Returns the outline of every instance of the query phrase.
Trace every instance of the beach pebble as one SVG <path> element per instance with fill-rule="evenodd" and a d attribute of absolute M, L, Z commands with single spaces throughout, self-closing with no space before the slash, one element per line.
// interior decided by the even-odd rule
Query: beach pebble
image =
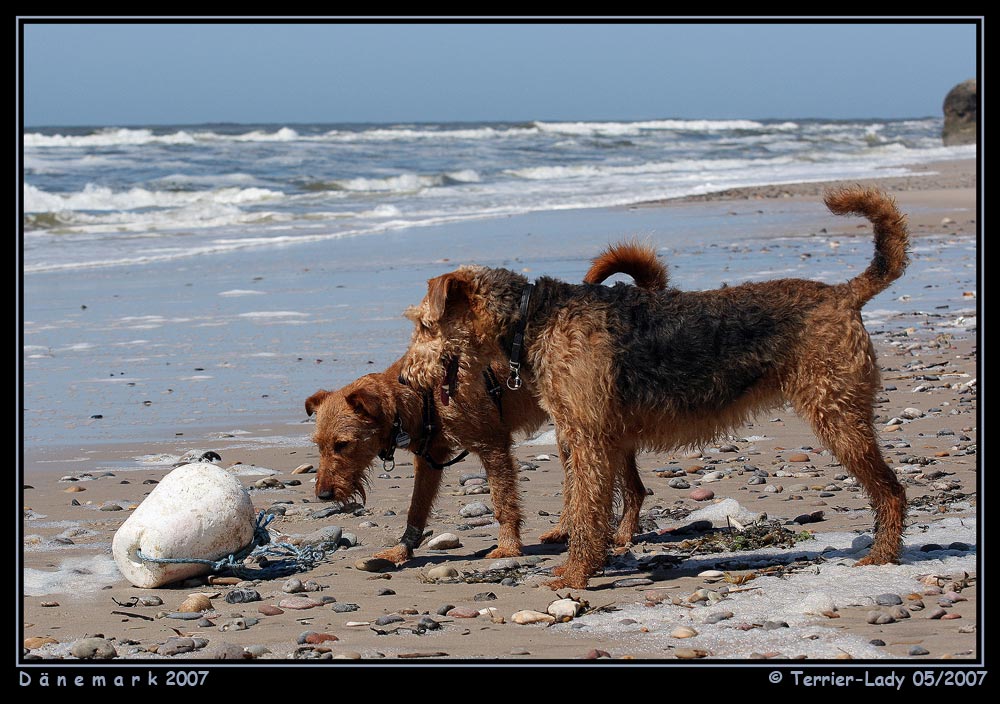
<path fill-rule="evenodd" d="M 280 615 L 284 613 L 284 610 L 270 604 L 263 604 L 258 607 L 258 612 L 264 615 L 271 616 Z"/>
<path fill-rule="evenodd" d="M 120 511 L 124 510 L 122 506 L 118 503 L 109 501 L 102 504 L 99 510 L 102 511 Z"/>
<path fill-rule="evenodd" d="M 723 611 L 721 612 L 717 612 L 709 615 L 704 619 L 704 623 L 709 624 L 713 624 L 730 619 L 735 615 L 730 611 Z"/>
<path fill-rule="evenodd" d="M 527 625 L 541 623 L 553 623 L 556 619 L 552 615 L 531 610 L 522 610 L 516 612 L 511 616 L 511 620 L 515 623 L 522 625 Z"/>
<path fill-rule="evenodd" d="M 686 626 L 680 626 L 673 629 L 670 633 L 670 637 L 681 639 L 693 637 L 698 635 L 698 633 L 694 628 Z"/>
<path fill-rule="evenodd" d="M 281 591 L 285 593 L 298 593 L 304 591 L 304 587 L 302 581 L 296 578 L 290 578 L 281 586 Z"/>
<path fill-rule="evenodd" d="M 686 489 L 690 488 L 690 484 L 684 478 L 680 477 L 676 477 L 668 481 L 668 486 L 672 488 L 679 489 Z"/>
<path fill-rule="evenodd" d="M 426 574 L 427 578 L 434 580 L 441 580 L 454 578 L 459 576 L 458 570 L 457 570 L 449 565 L 439 565 L 430 569 Z"/>
<path fill-rule="evenodd" d="M 112 659 L 117 657 L 117 653 L 115 647 L 107 640 L 103 638 L 93 637 L 79 639 L 72 644 L 70 651 L 73 656 L 82 659 Z"/>
<path fill-rule="evenodd" d="M 493 592 L 482 592 L 474 595 L 473 600 L 478 602 L 485 601 L 491 601 L 497 599 L 497 595 Z"/>
<path fill-rule="evenodd" d="M 612 583 L 612 588 L 624 588 L 646 586 L 653 584 L 653 580 L 646 578 L 626 578 L 617 580 Z"/>
<path fill-rule="evenodd" d="M 441 624 L 437 621 L 428 615 L 425 615 L 420 618 L 418 622 L 418 626 L 423 628 L 427 630 L 437 630 L 441 628 Z"/>
<path fill-rule="evenodd" d="M 218 629 L 223 632 L 230 631 L 235 631 L 246 630 L 253 624 L 248 623 L 248 619 L 240 618 L 234 618 L 226 621 L 219 625 Z M 254 619 L 254 623 L 256 623 L 256 619 Z"/>
<path fill-rule="evenodd" d="M 342 528 L 339 526 L 327 526 L 300 537 L 297 543 L 301 546 L 311 546 L 321 550 L 336 550 L 344 535 Z"/>
<path fill-rule="evenodd" d="M 894 606 L 889 609 L 888 613 L 895 619 L 900 620 L 910 618 L 910 613 L 905 607 L 901 606 Z"/>
<path fill-rule="evenodd" d="M 800 463 L 809 462 L 810 458 L 808 454 L 804 453 L 793 453 L 788 456 L 787 459 L 788 462 Z"/>
<path fill-rule="evenodd" d="M 308 644 L 319 645 L 328 642 L 339 641 L 338 637 L 332 634 L 324 633 L 309 632 L 305 637 L 304 642 Z"/>
<path fill-rule="evenodd" d="M 369 558 L 359 560 L 354 563 L 355 569 L 368 572 L 382 572 L 395 569 L 395 563 L 389 560 L 381 558 Z"/>
<path fill-rule="evenodd" d="M 257 644 L 255 645 L 246 646 L 245 652 L 255 659 L 262 657 L 263 655 L 271 653 L 272 651 L 264 645 Z"/>
<path fill-rule="evenodd" d="M 789 624 L 784 621 L 764 621 L 763 626 L 764 630 L 774 630 L 782 628 L 789 628 Z"/>
<path fill-rule="evenodd" d="M 226 594 L 225 601 L 231 604 L 252 602 L 261 600 L 261 596 L 259 592 L 253 589 L 245 588 L 240 588 L 232 590 Z"/>
<path fill-rule="evenodd" d="M 941 620 L 949 620 L 960 619 L 963 617 L 959 614 L 955 613 L 948 613 L 941 617 Z"/>
<path fill-rule="evenodd" d="M 313 608 L 322 605 L 322 602 L 317 601 L 307 597 L 291 597 L 280 600 L 278 606 L 283 609 L 302 610 Z"/>
<path fill-rule="evenodd" d="M 519 647 L 515 647 L 510 650 L 509 655 L 530 655 L 530 653 L 527 649 Z"/>
<path fill-rule="evenodd" d="M 706 501 L 714 498 L 715 495 L 713 491 L 705 488 L 697 488 L 689 493 L 689 498 L 696 501 Z"/>
<path fill-rule="evenodd" d="M 459 481 L 460 485 L 464 486 L 474 480 L 485 481 L 487 480 L 487 475 L 484 473 L 467 473 L 461 475 Z"/>
<path fill-rule="evenodd" d="M 396 592 L 390 588 L 385 587 L 381 587 L 376 590 L 376 596 L 391 596 L 396 594 Z"/>
<path fill-rule="evenodd" d="M 481 502 L 474 502 L 463 507 L 459 513 L 462 517 L 469 518 L 483 516 L 487 514 L 491 514 L 494 512 L 487 505 Z"/>
<path fill-rule="evenodd" d="M 451 533 L 443 533 L 432 538 L 427 544 L 427 549 L 438 550 L 446 550 L 461 547 L 461 542 L 458 537 Z"/>
<path fill-rule="evenodd" d="M 516 558 L 502 558 L 490 563 L 487 568 L 489 570 L 506 570 L 515 569 L 521 566 L 521 562 Z"/>
<path fill-rule="evenodd" d="M 915 645 L 910 647 L 908 651 L 908 655 L 913 656 L 920 656 L 929 654 L 929 651 L 925 648 L 919 645 Z"/>
<path fill-rule="evenodd" d="M 358 604 L 346 602 L 339 602 L 333 604 L 331 608 L 334 612 L 341 613 L 345 613 L 359 610 L 361 608 Z"/>
<path fill-rule="evenodd" d="M 447 611 L 445 615 L 454 618 L 476 618 L 480 615 L 479 610 L 467 607 L 454 607 Z"/>
<path fill-rule="evenodd" d="M 184 613 L 204 612 L 212 609 L 211 600 L 203 594 L 192 594 L 183 601 L 178 608 L 177 611 Z"/>
<path fill-rule="evenodd" d="M 816 511 L 808 514 L 803 514 L 796 517 L 793 522 L 801 525 L 823 521 L 824 517 L 824 511 Z"/>
<path fill-rule="evenodd" d="M 878 647 L 884 647 L 886 644 L 886 642 L 880 639 L 873 639 L 869 641 L 869 644 Z"/>
<path fill-rule="evenodd" d="M 902 598 L 897 594 L 891 593 L 883 593 L 875 597 L 875 603 L 882 606 L 893 606 L 902 604 L 903 602 Z"/>
<path fill-rule="evenodd" d="M 897 620 L 892 615 L 887 612 L 878 610 L 868 611 L 866 618 L 866 622 L 870 624 L 876 624 L 881 625 L 893 623 Z"/>
<path fill-rule="evenodd" d="M 249 659 L 253 656 L 245 650 L 242 646 L 230 643 L 213 642 L 197 653 L 199 659 L 203 658 L 213 660 L 238 660 Z"/>
<path fill-rule="evenodd" d="M 456 608 L 455 605 L 447 604 L 438 608 L 435 613 L 442 616 L 446 615 L 451 609 Z"/>
<path fill-rule="evenodd" d="M 947 611 L 942 608 L 938 607 L 928 612 L 927 618 L 932 619 L 940 619 L 947 615 Z"/>
<path fill-rule="evenodd" d="M 307 464 L 302 464 L 295 468 L 291 473 L 294 475 L 308 473 L 315 473 L 315 469 L 313 465 L 306 463 Z"/>
<path fill-rule="evenodd" d="M 899 415 L 901 418 L 910 420 L 922 417 L 924 414 L 924 412 L 918 408 L 910 407 L 904 409 Z"/>
<path fill-rule="evenodd" d="M 172 637 L 167 639 L 164 643 L 158 646 L 156 651 L 158 655 L 172 656 L 192 651 L 196 648 L 194 639 L 187 637 Z"/>
<path fill-rule="evenodd" d="M 697 659 L 706 657 L 709 653 L 707 651 L 699 649 L 683 648 L 678 648 L 673 650 L 674 656 L 679 659 Z"/>
<path fill-rule="evenodd" d="M 201 612 L 163 612 L 165 618 L 168 618 L 180 620 L 198 620 L 202 617 Z"/>
<path fill-rule="evenodd" d="M 591 649 L 584 657 L 584 659 L 590 659 L 611 658 L 610 653 L 606 651 L 598 649 Z"/>
<path fill-rule="evenodd" d="M 572 599 L 567 598 L 557 600 L 551 603 L 547 608 L 547 613 L 555 618 L 559 621 L 567 620 L 575 618 L 584 607 L 581 603 Z"/>
<path fill-rule="evenodd" d="M 29 637 L 23 641 L 23 647 L 32 650 L 36 649 L 48 644 L 57 644 L 59 641 L 50 637 L 40 636 L 42 637 Z"/>
<path fill-rule="evenodd" d="M 64 492 L 69 493 L 75 493 L 82 492 L 86 490 L 84 487 L 77 486 L 76 484 L 65 489 Z"/>
<path fill-rule="evenodd" d="M 375 621 L 375 624 L 381 626 L 389 625 L 393 623 L 403 622 L 405 620 L 402 616 L 395 614 L 389 614 L 377 618 Z"/>

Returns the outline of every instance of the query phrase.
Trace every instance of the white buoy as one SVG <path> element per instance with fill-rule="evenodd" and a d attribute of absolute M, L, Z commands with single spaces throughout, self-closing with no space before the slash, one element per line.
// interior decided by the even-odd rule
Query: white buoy
<path fill-rule="evenodd" d="M 118 568 L 128 581 L 138 588 L 156 587 L 209 572 L 209 566 L 189 563 L 156 563 L 141 560 L 137 553 L 156 558 L 193 558 L 216 560 L 235 552 L 249 544 L 254 534 L 255 512 L 249 496 L 237 479 L 225 469 L 205 462 L 181 466 L 167 474 L 118 530 L 113 538 L 112 553 Z"/>

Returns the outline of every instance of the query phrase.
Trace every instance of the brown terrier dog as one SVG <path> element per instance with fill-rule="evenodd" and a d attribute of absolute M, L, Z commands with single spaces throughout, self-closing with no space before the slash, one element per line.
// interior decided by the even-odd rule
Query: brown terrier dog
<path fill-rule="evenodd" d="M 498 547 L 486 556 L 492 558 L 521 555 L 520 527 L 522 522 L 517 479 L 517 463 L 510 452 L 513 433 L 535 431 L 548 417 L 530 393 L 509 393 L 497 380 L 506 376 L 507 364 L 472 371 L 457 365 L 450 370 L 449 385 L 441 390 L 441 403 L 436 403 L 432 392 L 425 393 L 400 383 L 401 359 L 381 373 L 368 374 L 337 391 L 319 390 L 305 401 L 306 413 L 317 415 L 314 437 L 321 455 L 315 490 L 317 498 L 345 502 L 355 496 L 366 499 L 367 472 L 378 456 L 388 465 L 397 446 L 414 452 L 414 486 L 407 518 L 407 528 L 398 545 L 374 555 L 402 564 L 420 543 L 441 479 L 443 467 L 454 462 L 445 461 L 461 447 L 478 455 L 487 475 L 499 528 Z M 629 273 L 639 286 L 665 289 L 668 274 L 651 248 L 631 243 L 613 246 L 598 258 L 584 280 L 597 283 L 614 273 Z M 616 544 L 627 545 L 638 528 L 639 513 L 645 493 L 632 453 L 618 470 L 622 487 L 623 516 L 616 535 Z M 564 516 L 559 526 L 540 537 L 543 542 L 565 542 L 570 529 Z M 572 494 L 572 474 L 567 470 L 564 493 Z"/>
<path fill-rule="evenodd" d="M 695 292 L 651 292 L 632 286 L 573 285 L 542 276 L 532 286 L 523 275 L 504 269 L 466 267 L 431 280 L 424 302 L 405 313 L 416 325 L 402 374 L 416 387 L 431 388 L 458 359 L 472 374 L 499 361 L 510 361 L 510 383 L 516 387 L 522 374 L 556 425 L 561 444 L 567 445 L 573 487 L 567 511 L 572 534 L 568 560 L 549 586 L 582 588 L 606 560 L 616 468 L 638 449 L 666 450 L 702 445 L 746 421 L 754 413 L 787 401 L 809 422 L 817 435 L 867 492 L 876 515 L 876 536 L 869 555 L 857 564 L 880 564 L 897 560 L 907 502 L 904 489 L 881 455 L 874 429 L 874 397 L 881 381 L 873 346 L 861 318 L 860 307 L 901 275 L 907 263 L 908 230 L 892 199 L 878 191 L 858 188 L 829 192 L 825 201 L 832 213 L 864 215 L 875 227 L 875 256 L 867 270 L 846 283 L 832 285 L 801 279 L 783 279 Z"/>

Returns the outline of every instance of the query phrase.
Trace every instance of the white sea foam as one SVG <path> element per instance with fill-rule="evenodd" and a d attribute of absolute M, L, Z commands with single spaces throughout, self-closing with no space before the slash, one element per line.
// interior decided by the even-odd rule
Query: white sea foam
<path fill-rule="evenodd" d="M 519 127 L 503 128 L 483 127 L 482 128 L 452 129 L 377 128 L 360 131 L 342 131 L 334 130 L 326 133 L 323 138 L 327 140 L 348 142 L 363 141 L 448 140 L 479 140 L 501 138 L 520 137 L 538 133 L 538 129 L 534 127 L 529 128 Z"/>
<path fill-rule="evenodd" d="M 334 181 L 333 183 L 343 190 L 352 191 L 385 192 L 393 192 L 402 193 L 415 192 L 423 189 L 443 185 L 444 177 L 440 175 L 401 174 L 382 178 L 354 178 Z"/>
<path fill-rule="evenodd" d="M 127 191 L 114 191 L 109 188 L 90 183 L 80 192 L 63 194 L 46 192 L 29 184 L 24 185 L 24 208 L 27 213 L 73 211 L 100 211 L 104 210 L 125 211 L 150 207 L 173 208 L 203 203 L 230 205 L 250 204 L 276 200 L 284 197 L 283 192 L 260 188 L 224 188 L 207 191 L 152 191 L 142 188 L 133 188 Z"/>
<path fill-rule="evenodd" d="M 259 295 L 264 295 L 265 292 L 257 290 L 234 289 L 220 292 L 217 295 L 224 297 L 237 297 Z"/>
<path fill-rule="evenodd" d="M 43 147 L 92 147 L 138 145 L 153 143 L 174 144 L 190 144 L 195 141 L 193 136 L 184 130 L 173 133 L 162 135 L 156 135 L 149 129 L 106 128 L 88 135 L 45 135 L 37 133 L 29 133 L 24 135 L 24 142 L 25 148 Z"/>
<path fill-rule="evenodd" d="M 239 314 L 240 317 L 255 319 L 268 319 L 294 317 L 308 317 L 310 314 L 294 311 L 254 311 Z"/>
<path fill-rule="evenodd" d="M 56 570 L 43 570 L 31 568 L 24 568 L 22 585 L 24 596 L 41 596 L 49 594 L 63 594 L 69 596 L 93 592 L 110 583 L 118 582 L 122 577 L 110 555 L 102 554 L 97 556 L 73 557 L 63 560 Z"/>
<path fill-rule="evenodd" d="M 691 120 L 667 119 L 630 122 L 535 122 L 535 126 L 542 131 L 578 135 L 635 135 L 644 130 L 658 130 L 704 132 L 743 130 L 771 130 L 784 131 L 797 129 L 799 125 L 793 122 L 787 122 L 769 125 L 753 120 Z"/>

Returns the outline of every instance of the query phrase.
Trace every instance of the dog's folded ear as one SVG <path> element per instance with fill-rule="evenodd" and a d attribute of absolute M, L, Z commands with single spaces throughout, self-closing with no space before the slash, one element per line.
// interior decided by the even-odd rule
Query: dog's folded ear
<path fill-rule="evenodd" d="M 348 395 L 345 400 L 356 412 L 377 421 L 382 417 L 382 404 L 379 396 L 364 388 L 359 388 Z"/>
<path fill-rule="evenodd" d="M 459 300 L 467 300 L 469 292 L 469 279 L 460 272 L 453 272 L 428 280 L 428 292 L 426 300 L 428 305 L 427 317 L 428 322 L 440 320 L 449 306 Z"/>
<path fill-rule="evenodd" d="M 316 392 L 305 400 L 305 408 L 307 415 L 311 416 L 313 414 L 323 401 L 331 392 L 321 389 Z"/>

